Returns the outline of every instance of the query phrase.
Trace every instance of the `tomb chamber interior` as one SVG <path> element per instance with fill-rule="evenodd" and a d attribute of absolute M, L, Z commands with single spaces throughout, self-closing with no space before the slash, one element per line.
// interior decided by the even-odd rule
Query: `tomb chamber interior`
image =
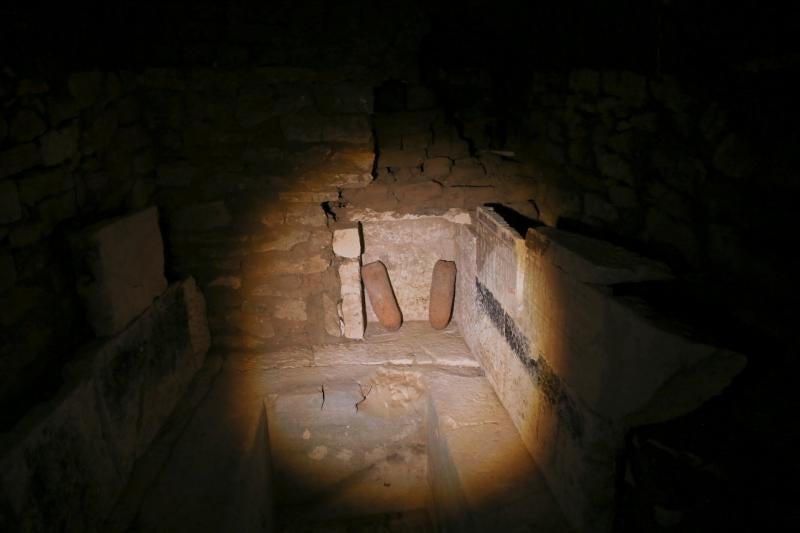
<path fill-rule="evenodd" d="M 787 487 L 797 477 L 797 429 L 788 415 L 796 370 L 796 249 L 798 43 L 796 17 L 749 1 L 722 8 L 686 0 L 589 2 L 383 1 L 146 1 L 112 4 L 79 1 L 54 7 L 35 1 L 0 8 L 0 531 L 43 531 L 516 531 L 593 532 L 782 530 L 799 518 Z"/>

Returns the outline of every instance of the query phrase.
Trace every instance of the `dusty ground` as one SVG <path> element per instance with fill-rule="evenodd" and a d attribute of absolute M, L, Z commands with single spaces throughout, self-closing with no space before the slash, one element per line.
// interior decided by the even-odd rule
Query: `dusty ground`
<path fill-rule="evenodd" d="M 152 451 L 139 463 L 134 480 L 115 514 L 110 528 L 139 531 L 269 531 L 271 526 L 280 531 L 433 531 L 437 523 L 465 529 L 478 528 L 481 523 L 507 524 L 512 530 L 537 525 L 552 531 L 564 530 L 562 520 L 544 482 L 524 449 L 511 422 L 453 325 L 442 331 L 435 331 L 426 323 L 409 322 L 395 333 L 370 328 L 364 342 L 319 346 L 298 346 L 268 353 L 234 353 L 212 361 Z"/>

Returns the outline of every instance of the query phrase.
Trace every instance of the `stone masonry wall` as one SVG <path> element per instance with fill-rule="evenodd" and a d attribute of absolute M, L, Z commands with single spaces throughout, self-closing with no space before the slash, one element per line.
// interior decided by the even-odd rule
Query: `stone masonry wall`
<path fill-rule="evenodd" d="M 140 110 L 131 76 L 124 72 L 85 71 L 55 76 L 51 79 L 28 79 L 7 68 L 0 72 L 0 288 L 0 401 L 5 407 L 0 428 L 12 422 L 27 405 L 26 398 L 56 388 L 61 367 L 78 343 L 90 336 L 75 294 L 75 283 L 66 238 L 71 231 L 99 219 L 147 206 L 152 195 L 154 162 L 151 142 L 140 122 Z"/>
<path fill-rule="evenodd" d="M 624 434 L 631 426 L 659 422 L 690 412 L 711 396 L 718 394 L 743 367 L 745 357 L 686 336 L 658 318 L 658 314 L 615 297 L 608 287 L 616 283 L 666 279 L 671 273 L 663 266 L 605 242 L 547 228 L 529 229 L 525 240 L 491 209 L 478 208 L 475 224 L 459 228 L 459 272 L 455 315 L 465 339 L 514 422 L 525 445 L 543 471 L 550 487 L 572 525 L 579 531 L 610 531 L 616 504 L 617 459 L 621 454 Z"/>
<path fill-rule="evenodd" d="M 339 283 L 331 248 L 333 219 L 328 206 L 338 202 L 343 191 L 364 186 L 371 181 L 374 159 L 372 128 L 373 82 L 365 68 L 322 70 L 294 68 L 258 68 L 237 70 L 199 69 L 153 69 L 144 71 L 139 78 L 148 126 L 158 143 L 157 196 L 167 227 L 167 268 L 174 276 L 194 275 L 208 298 L 209 320 L 215 342 L 241 348 L 256 348 L 283 342 L 319 340 L 337 331 L 329 325 L 338 323 L 335 303 L 339 298 Z"/>
<path fill-rule="evenodd" d="M 729 103 L 720 95 L 696 89 L 669 76 L 645 76 L 630 71 L 580 69 L 563 72 L 536 72 L 516 77 L 510 83 L 481 69 L 441 71 L 433 82 L 451 105 L 449 110 L 461 127 L 462 134 L 478 148 L 509 150 L 532 179 L 530 196 L 516 196 L 535 205 L 536 218 L 549 225 L 570 228 L 611 239 L 669 263 L 679 273 L 690 272 L 706 279 L 705 291 L 715 290 L 730 312 L 745 323 L 757 320 L 750 309 L 766 297 L 778 302 L 787 301 L 785 288 L 774 273 L 776 266 L 788 277 L 797 265 L 781 255 L 782 239 L 775 229 L 791 225 L 794 208 L 791 202 L 797 191 L 794 149 L 762 123 L 762 132 L 742 118 L 738 98 Z M 759 319 L 762 325 L 773 329 L 782 322 L 779 310 L 772 317 Z"/>

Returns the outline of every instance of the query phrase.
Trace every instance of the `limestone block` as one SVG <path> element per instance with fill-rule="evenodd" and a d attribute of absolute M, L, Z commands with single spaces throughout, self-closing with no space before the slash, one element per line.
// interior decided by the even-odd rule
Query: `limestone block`
<path fill-rule="evenodd" d="M 406 108 L 411 111 L 431 109 L 435 107 L 435 98 L 432 92 L 424 86 L 412 85 L 407 88 L 406 93 Z"/>
<path fill-rule="evenodd" d="M 12 287 L 16 280 L 16 270 L 14 260 L 12 255 L 4 251 L 0 253 L 0 293 Z"/>
<path fill-rule="evenodd" d="M 75 194 L 71 191 L 67 191 L 58 195 L 42 200 L 39 204 L 36 209 L 39 214 L 39 218 L 46 224 L 50 226 L 54 226 L 60 222 L 71 218 L 75 216 L 77 209 Z"/>
<path fill-rule="evenodd" d="M 397 183 L 393 187 L 393 192 L 397 197 L 399 202 L 408 206 L 414 206 L 424 202 L 430 201 L 440 196 L 443 189 L 441 185 L 432 181 L 402 185 Z"/>
<path fill-rule="evenodd" d="M 33 206 L 47 196 L 70 190 L 74 187 L 74 182 L 71 175 L 62 167 L 47 169 L 43 169 L 28 175 L 23 179 L 19 181 L 19 193 L 21 202 L 27 206 Z"/>
<path fill-rule="evenodd" d="M 286 223 L 307 226 L 321 227 L 327 225 L 327 218 L 324 209 L 318 204 L 292 204 L 286 208 Z"/>
<path fill-rule="evenodd" d="M 341 257 L 350 258 L 358 258 L 362 252 L 362 246 L 360 232 L 358 227 L 335 230 L 333 236 L 333 249 L 335 254 Z"/>
<path fill-rule="evenodd" d="M 289 298 L 287 299 L 282 299 L 276 302 L 274 308 L 274 314 L 275 318 L 280 319 L 294 321 L 307 321 L 306 303 L 302 300 Z"/>
<path fill-rule="evenodd" d="M 323 319 L 323 323 L 325 331 L 328 335 L 335 337 L 341 337 L 343 333 L 342 328 L 342 323 L 339 317 L 339 312 L 337 304 L 327 293 L 323 293 L 322 297 Z"/>
<path fill-rule="evenodd" d="M 604 223 L 613 223 L 619 219 L 619 215 L 615 207 L 600 195 L 593 193 L 587 193 L 583 195 L 583 210 L 584 216 L 591 220 L 598 220 Z"/>
<path fill-rule="evenodd" d="M 311 236 L 311 231 L 303 230 L 290 229 L 288 230 L 271 232 L 264 236 L 263 238 L 259 235 L 253 237 L 253 251 L 261 252 L 276 251 L 286 251 L 290 250 L 295 246 L 309 240 Z"/>
<path fill-rule="evenodd" d="M 33 140 L 45 131 L 46 125 L 38 113 L 30 109 L 22 109 L 16 113 L 9 123 L 8 132 L 9 137 L 12 141 L 21 142 L 27 142 Z"/>
<path fill-rule="evenodd" d="M 282 131 L 285 137 L 288 141 L 295 142 L 318 142 L 322 141 L 323 129 L 323 122 L 320 116 L 312 114 L 303 114 L 297 113 L 285 116 L 281 120 Z"/>
<path fill-rule="evenodd" d="M 17 221 L 22 218 L 22 212 L 16 183 L 13 181 L 0 182 L 0 224 L 6 224 Z"/>
<path fill-rule="evenodd" d="M 422 165 L 425 159 L 426 153 L 424 149 L 411 149 L 407 150 L 382 150 L 379 156 L 378 167 L 418 167 Z"/>
<path fill-rule="evenodd" d="M 222 201 L 186 206 L 181 208 L 171 214 L 170 219 L 171 227 L 173 231 L 184 232 L 201 231 L 224 227 L 230 224 L 231 216 L 226 204 Z"/>
<path fill-rule="evenodd" d="M 448 531 L 570 531 L 541 471 L 526 450 L 512 421 L 486 379 L 451 376 L 431 379 L 429 385 L 429 410 L 428 449 L 432 497 L 439 526 Z"/>
<path fill-rule="evenodd" d="M 410 217 L 403 220 L 401 215 L 386 212 L 384 220 L 370 220 L 368 215 L 358 213 L 358 219 L 363 221 L 364 252 L 363 263 L 382 261 L 387 268 L 400 307 L 406 321 L 427 321 L 429 317 L 428 303 L 430 294 L 430 282 L 435 263 L 440 259 L 455 260 L 455 218 L 448 219 L 444 216 Z M 377 321 L 370 304 L 367 308 L 368 321 Z"/>
<path fill-rule="evenodd" d="M 74 124 L 57 130 L 50 131 L 41 138 L 41 155 L 42 163 L 46 166 L 52 166 L 63 162 L 71 158 L 76 154 L 79 132 L 77 125 Z"/>
<path fill-rule="evenodd" d="M 571 91 L 576 92 L 596 95 L 599 89 L 600 74 L 598 71 L 587 69 L 575 69 L 570 72 L 569 81 L 569 87 Z"/>
<path fill-rule="evenodd" d="M 163 245 L 158 222 L 158 208 L 152 207 L 134 214 L 106 221 L 86 229 L 72 239 L 72 249 L 78 275 L 78 291 L 85 304 L 89 321 L 98 336 L 109 336 L 120 332 L 128 323 L 151 305 L 152 301 L 164 291 L 167 285 L 164 275 Z"/>
<path fill-rule="evenodd" d="M 325 112 L 342 113 L 372 113 L 373 109 L 373 92 L 372 87 L 350 83 L 340 83 L 332 86 L 328 85 L 320 85 L 316 94 L 316 101 L 318 106 Z"/>
<path fill-rule="evenodd" d="M 160 187 L 187 187 L 191 185 L 192 181 L 198 173 L 198 168 L 190 163 L 185 161 L 180 161 L 159 165 L 156 172 L 156 184 Z"/>
<path fill-rule="evenodd" d="M 467 143 L 453 134 L 450 139 L 440 139 L 428 148 L 428 157 L 432 158 L 445 157 L 452 160 L 469 158 L 470 154 L 469 147 Z"/>
<path fill-rule="evenodd" d="M 374 150 L 368 149 L 363 149 L 352 147 L 339 147 L 330 157 L 331 164 L 335 165 L 342 170 L 352 170 L 358 173 L 370 173 L 373 167 L 375 156 Z"/>
<path fill-rule="evenodd" d="M 297 112 L 312 105 L 314 101 L 312 95 L 297 87 L 293 87 L 290 92 L 272 91 L 266 91 L 261 88 L 255 91 L 247 91 L 239 95 L 236 105 L 236 117 L 239 124 L 246 128 L 251 128 L 276 117 Z"/>
<path fill-rule="evenodd" d="M 525 239 L 529 249 L 545 249 L 550 261 L 560 269 L 584 283 L 610 285 L 619 283 L 664 280 L 673 278 L 669 269 L 665 264 L 638 255 L 608 242 L 548 227 L 530 228 Z"/>
<path fill-rule="evenodd" d="M 90 106 L 96 101 L 103 89 L 105 78 L 102 72 L 96 70 L 92 71 L 76 72 L 71 75 L 68 81 L 68 87 L 70 93 L 81 108 L 85 108 Z"/>
<path fill-rule="evenodd" d="M 633 104 L 637 104 L 643 102 L 647 97 L 647 82 L 644 76 L 632 72 L 624 71 L 602 71 L 602 85 L 603 89 L 607 94 L 618 97 Z"/>
<path fill-rule="evenodd" d="M 360 144 L 369 143 L 372 138 L 372 128 L 368 115 L 339 115 L 327 118 L 322 130 L 322 137 L 324 141 L 342 142 L 347 143 Z"/>
<path fill-rule="evenodd" d="M 596 159 L 598 167 L 604 175 L 632 185 L 635 183 L 634 176 L 629 163 L 619 155 L 617 154 L 602 150 L 598 150 L 596 154 Z"/>
<path fill-rule="evenodd" d="M 242 266 L 243 272 L 246 278 L 279 274 L 309 274 L 323 272 L 330 266 L 330 258 L 325 254 L 319 254 L 307 256 L 299 256 L 286 252 L 265 252 L 252 254 L 244 260 Z"/>
<path fill-rule="evenodd" d="M 441 178 L 446 176 L 450 173 L 451 163 L 450 159 L 445 157 L 430 159 L 425 161 L 423 169 L 425 174 L 429 179 L 436 178 Z"/>
<path fill-rule="evenodd" d="M 345 191 L 343 194 L 344 199 L 349 203 L 356 206 L 367 207 L 379 211 L 389 211 L 397 208 L 397 199 L 392 193 L 389 185 L 381 183 L 373 183 L 364 188 Z"/>
<path fill-rule="evenodd" d="M 298 203 L 311 203 L 318 204 L 335 201 L 338 199 L 338 191 L 332 190 L 334 191 L 323 191 L 319 192 L 307 191 L 285 191 L 277 193 L 281 202 Z"/>
<path fill-rule="evenodd" d="M 713 156 L 713 163 L 716 168 L 726 175 L 737 178 L 741 178 L 750 174 L 754 169 L 758 161 L 756 152 L 748 140 L 737 134 L 730 133 L 722 140 L 716 149 Z"/>
<path fill-rule="evenodd" d="M 36 145 L 32 143 L 28 143 L 13 147 L 0 153 L 0 179 L 13 175 L 38 165 L 41 161 L 40 153 Z"/>
<path fill-rule="evenodd" d="M 341 316 L 343 334 L 346 338 L 359 339 L 363 338 L 365 325 L 363 302 L 363 294 L 359 261 L 353 260 L 342 263 L 338 268 L 341 285 Z"/>

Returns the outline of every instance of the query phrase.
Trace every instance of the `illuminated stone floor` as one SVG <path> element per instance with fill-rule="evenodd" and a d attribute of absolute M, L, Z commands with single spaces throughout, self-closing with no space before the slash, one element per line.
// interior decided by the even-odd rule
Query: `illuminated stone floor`
<path fill-rule="evenodd" d="M 265 353 L 233 353 L 212 359 L 166 429 L 136 469 L 133 480 L 112 518 L 112 529 L 135 531 L 424 531 L 442 530 L 566 531 L 563 520 L 541 476 L 521 442 L 512 423 L 454 325 L 437 332 L 426 323 L 409 322 L 396 333 L 370 328 L 364 341 L 322 346 L 298 346 Z"/>

